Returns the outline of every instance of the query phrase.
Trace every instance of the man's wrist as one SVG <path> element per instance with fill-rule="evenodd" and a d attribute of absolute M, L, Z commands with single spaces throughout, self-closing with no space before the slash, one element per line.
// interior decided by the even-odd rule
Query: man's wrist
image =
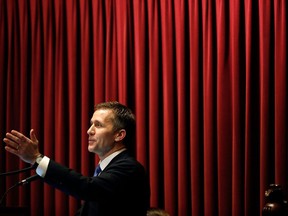
<path fill-rule="evenodd" d="M 35 167 L 37 167 L 40 163 L 44 156 L 43 154 L 39 154 L 36 158 L 34 164 Z"/>

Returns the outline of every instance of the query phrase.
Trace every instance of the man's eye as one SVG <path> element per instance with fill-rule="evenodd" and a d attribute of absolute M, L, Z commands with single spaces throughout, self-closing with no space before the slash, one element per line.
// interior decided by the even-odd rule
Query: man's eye
<path fill-rule="evenodd" d="M 101 123 L 98 122 L 94 124 L 96 128 L 97 127 L 101 127 L 102 126 Z"/>

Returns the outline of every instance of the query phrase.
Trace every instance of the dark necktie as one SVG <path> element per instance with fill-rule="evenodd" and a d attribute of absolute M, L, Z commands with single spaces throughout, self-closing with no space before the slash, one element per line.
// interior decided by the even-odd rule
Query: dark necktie
<path fill-rule="evenodd" d="M 100 163 L 96 168 L 94 174 L 94 176 L 98 176 L 102 170 L 101 171 Z"/>

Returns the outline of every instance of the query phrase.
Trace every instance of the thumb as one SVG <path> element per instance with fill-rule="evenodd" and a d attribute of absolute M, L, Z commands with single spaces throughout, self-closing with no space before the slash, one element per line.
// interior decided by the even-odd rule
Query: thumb
<path fill-rule="evenodd" d="M 35 134 L 34 129 L 31 129 L 30 132 L 30 138 L 34 143 L 38 143 L 38 140 Z"/>

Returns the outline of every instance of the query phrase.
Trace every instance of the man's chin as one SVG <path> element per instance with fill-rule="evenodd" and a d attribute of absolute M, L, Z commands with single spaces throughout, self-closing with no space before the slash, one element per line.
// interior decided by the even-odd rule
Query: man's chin
<path fill-rule="evenodd" d="M 94 153 L 94 150 L 92 146 L 88 146 L 88 151 L 92 153 Z"/>
<path fill-rule="evenodd" d="M 96 151 L 98 150 L 92 147 L 93 146 L 88 146 L 88 150 L 91 154 L 92 153 L 96 154 L 100 156 L 102 155 L 102 152 L 100 151 Z"/>

